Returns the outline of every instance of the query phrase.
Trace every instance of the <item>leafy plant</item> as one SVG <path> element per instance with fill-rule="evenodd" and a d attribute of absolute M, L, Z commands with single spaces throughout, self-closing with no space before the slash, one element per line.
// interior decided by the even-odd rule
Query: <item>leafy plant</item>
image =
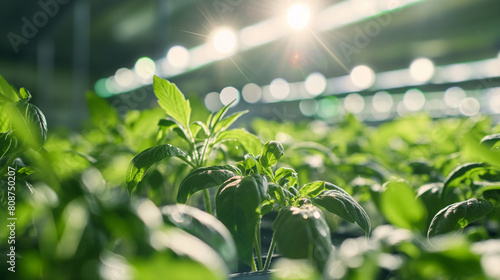
<path fill-rule="evenodd" d="M 235 113 L 229 116 L 225 117 L 228 110 L 234 101 L 228 104 L 215 114 L 211 114 L 205 122 L 199 121 L 191 122 L 191 108 L 189 102 L 174 84 L 155 76 L 153 83 L 155 94 L 157 96 L 159 105 L 166 113 L 168 117 L 159 121 L 159 126 L 167 130 L 174 130 L 188 145 L 188 149 L 185 151 L 177 147 L 167 144 L 161 145 L 146 149 L 134 157 L 130 163 L 126 178 L 126 182 L 129 192 L 136 188 L 152 165 L 164 159 L 175 157 L 180 159 L 181 161 L 195 170 L 204 167 L 207 163 L 212 152 L 217 146 L 229 141 L 239 143 L 246 151 L 254 152 L 256 148 L 260 148 L 261 142 L 258 138 L 242 129 L 228 129 L 239 117 L 243 115 L 246 111 Z M 212 212 L 211 202 L 208 190 L 204 189 L 204 194 L 206 209 L 208 213 Z M 195 172 L 201 172 L 204 170 L 198 170 Z M 189 192 L 185 198 L 189 197 Z"/>
<path fill-rule="evenodd" d="M 208 188 L 219 187 L 215 196 L 216 209 L 215 215 L 229 230 L 236 244 L 239 259 L 254 269 L 268 270 L 272 254 L 276 245 L 284 257 L 310 259 L 319 267 L 323 266 L 331 249 L 330 230 L 319 207 L 338 215 L 350 222 L 359 224 L 368 236 L 370 229 L 370 224 L 368 216 L 361 206 L 344 190 L 328 182 L 314 181 L 299 188 L 298 176 L 294 169 L 285 167 L 279 168 L 275 167 L 284 152 L 284 147 L 280 142 L 270 141 L 262 145 L 259 139 L 242 129 L 227 130 L 229 126 L 245 112 L 238 112 L 224 119 L 230 104 L 208 118 L 206 122 L 191 122 L 189 103 L 174 85 L 155 76 L 154 89 L 160 105 L 170 117 L 161 121 L 160 125 L 174 131 L 189 144 L 189 151 L 184 151 L 169 144 L 165 144 L 147 149 L 133 158 L 127 175 L 127 183 L 129 191 L 133 190 L 143 178 L 149 167 L 165 158 L 177 157 L 193 169 L 180 184 L 177 196 L 177 203 L 186 203 L 189 197 L 199 191 L 203 191 L 207 212 L 212 213 Z M 248 153 L 243 160 L 231 165 L 206 165 L 212 150 L 227 141 L 238 141 Z M 262 260 L 260 231 L 261 217 L 273 210 L 277 211 L 278 215 L 272 227 L 275 231 L 265 264 Z M 293 228 L 299 232 L 291 235 L 289 228 Z M 257 256 L 257 265 L 254 260 L 254 249 Z"/>
<path fill-rule="evenodd" d="M 352 223 L 357 223 L 368 235 L 370 231 L 370 221 L 364 209 L 345 191 L 336 185 L 323 181 L 315 181 L 304 185 L 300 187 L 297 173 L 291 168 L 282 167 L 276 168 L 277 163 L 284 153 L 283 145 L 276 141 L 271 141 L 264 144 L 260 155 L 246 154 L 245 159 L 226 169 L 220 166 L 209 167 L 203 171 L 210 170 L 214 172 L 210 179 L 205 179 L 207 172 L 192 171 L 181 184 L 180 192 L 193 193 L 199 190 L 214 187 L 220 184 L 216 197 L 216 215 L 226 226 L 230 231 L 237 245 L 239 258 L 254 270 L 260 269 L 267 270 L 270 265 L 272 255 L 276 245 L 284 257 L 298 259 L 308 259 L 314 262 L 317 267 L 322 268 L 331 250 L 330 230 L 320 207 L 343 218 Z M 261 256 L 260 224 L 262 216 L 273 210 L 277 210 L 278 214 L 273 224 L 274 235 L 264 265 Z M 220 175 L 228 176 L 232 173 L 239 173 L 224 181 L 225 177 Z M 180 196 L 178 202 L 185 203 L 184 196 Z M 257 265 L 254 260 L 254 248 L 257 259 Z M 200 180 L 194 180 L 195 176 L 200 176 Z"/>

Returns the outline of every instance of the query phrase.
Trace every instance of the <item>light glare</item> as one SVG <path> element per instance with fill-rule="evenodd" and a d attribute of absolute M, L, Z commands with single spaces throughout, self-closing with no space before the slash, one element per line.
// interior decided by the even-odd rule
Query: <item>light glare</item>
<path fill-rule="evenodd" d="M 306 5 L 302 4 L 298 4 L 293 6 L 289 9 L 287 16 L 287 21 L 290 26 L 294 29 L 299 30 L 305 28 L 308 24 L 310 20 L 310 11 L 308 7 Z"/>
<path fill-rule="evenodd" d="M 214 36 L 213 37 L 213 45 L 216 50 L 221 53 L 226 54 L 230 53 L 236 49 L 236 37 L 234 33 L 230 30 L 226 28 L 224 28 L 217 31 L 216 31 Z"/>

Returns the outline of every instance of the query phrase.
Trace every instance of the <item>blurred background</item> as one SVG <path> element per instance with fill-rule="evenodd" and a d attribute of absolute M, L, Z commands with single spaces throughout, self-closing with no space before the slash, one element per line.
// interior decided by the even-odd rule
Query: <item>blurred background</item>
<path fill-rule="evenodd" d="M 87 116 L 84 93 L 90 89 L 106 99 L 121 112 L 153 106 L 156 101 L 151 84 L 153 74 L 171 80 L 190 98 L 196 96 L 212 112 L 237 98 L 234 106 L 251 110 L 247 118 L 258 116 L 278 120 L 322 119 L 334 123 L 349 111 L 367 122 L 377 123 L 413 112 L 425 111 L 435 118 L 455 116 L 472 116 L 483 113 L 498 116 L 500 112 L 500 0 L 447 0 L 435 1 L 401 0 L 288 1 L 240 0 L 144 0 L 140 1 L 54 0 L 34 1 L 1 1 L 0 75 L 15 86 L 28 88 L 33 96 L 33 101 L 46 115 L 50 126 L 77 127 Z"/>

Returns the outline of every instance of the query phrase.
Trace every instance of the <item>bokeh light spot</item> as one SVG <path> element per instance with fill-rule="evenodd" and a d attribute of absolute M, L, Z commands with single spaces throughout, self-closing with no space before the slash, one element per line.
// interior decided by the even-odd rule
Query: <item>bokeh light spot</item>
<path fill-rule="evenodd" d="M 345 110 L 349 112 L 354 114 L 358 114 L 362 112 L 365 106 L 364 98 L 360 95 L 357 93 L 352 93 L 348 95 L 347 95 L 343 102 Z"/>
<path fill-rule="evenodd" d="M 443 98 L 446 105 L 452 108 L 458 108 L 460 103 L 463 99 L 467 97 L 465 92 L 462 88 L 456 86 L 452 87 L 451 87 L 446 90 L 445 90 Z"/>
<path fill-rule="evenodd" d="M 188 50 L 185 47 L 181 46 L 172 46 L 174 47 L 170 48 L 167 54 L 167 60 L 169 64 L 177 68 L 182 69 L 186 68 L 189 64 L 190 60 L 190 54 Z"/>
<path fill-rule="evenodd" d="M 467 97 L 460 102 L 459 109 L 462 114 L 466 116 L 473 116 L 479 113 L 480 109 L 480 105 L 479 101 L 475 98 L 471 97 Z"/>
<path fill-rule="evenodd" d="M 290 87 L 287 81 L 281 78 L 275 78 L 277 79 L 272 80 L 270 84 L 270 92 L 273 98 L 277 99 L 278 100 L 283 100 L 287 98 L 290 92 Z"/>
<path fill-rule="evenodd" d="M 215 112 L 219 110 L 223 107 L 223 105 L 220 100 L 219 93 L 215 92 L 209 92 L 205 97 L 204 102 L 207 109 L 213 112 Z"/>
<path fill-rule="evenodd" d="M 433 76 L 435 71 L 435 69 L 434 65 L 432 61 L 426 58 L 418 58 L 412 62 L 409 69 L 411 77 L 417 81 L 420 82 L 426 82 L 430 80 Z"/>
<path fill-rule="evenodd" d="M 220 96 L 220 100 L 221 102 L 224 106 L 227 105 L 233 101 L 234 101 L 231 107 L 236 106 L 234 105 L 238 104 L 240 98 L 240 94 L 238 90 L 236 88 L 232 87 L 226 87 L 221 91 Z"/>
<path fill-rule="evenodd" d="M 404 106 L 410 111 L 417 111 L 421 110 L 424 106 L 425 105 L 426 99 L 424 95 L 420 90 L 416 89 L 409 89 L 404 95 L 403 100 Z"/>
<path fill-rule="evenodd" d="M 306 79 L 305 82 L 305 87 L 308 93 L 312 96 L 316 96 L 320 94 L 326 89 L 327 83 L 326 78 L 320 73 L 311 73 Z"/>
<path fill-rule="evenodd" d="M 249 103 L 255 103 L 259 101 L 261 99 L 262 95 L 262 91 L 260 87 L 256 84 L 252 83 L 249 83 L 244 86 L 242 90 L 242 95 L 244 100 Z"/>
<path fill-rule="evenodd" d="M 373 70 L 369 67 L 365 65 L 360 65 L 358 66 L 354 67 L 350 74 L 351 79 L 353 83 L 353 84 L 361 89 L 365 89 L 371 87 L 375 81 L 375 74 Z"/>

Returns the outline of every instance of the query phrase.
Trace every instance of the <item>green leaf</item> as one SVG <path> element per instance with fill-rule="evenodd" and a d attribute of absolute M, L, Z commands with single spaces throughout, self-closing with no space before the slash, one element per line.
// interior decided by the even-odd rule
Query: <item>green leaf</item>
<path fill-rule="evenodd" d="M 166 158 L 177 157 L 186 160 L 187 154 L 180 149 L 169 144 L 165 144 L 147 149 L 138 154 L 134 157 L 129 165 L 127 172 L 126 178 L 126 182 L 129 193 L 133 192 L 132 191 L 143 178 L 146 173 L 151 166 L 156 163 Z"/>
<path fill-rule="evenodd" d="M 260 162 L 264 168 L 270 167 L 275 165 L 279 159 L 283 156 L 284 152 L 284 149 L 281 143 L 277 141 L 270 141 L 266 143 L 265 143 L 262 149 L 262 157 L 260 158 Z"/>
<path fill-rule="evenodd" d="M 225 182 L 227 180 L 237 175 L 237 173 L 234 166 L 211 166 L 209 167 L 202 167 L 194 170 L 184 178 L 179 187 L 177 198 L 177 203 L 185 203 L 190 196 L 196 192 L 205 189 L 218 186 Z"/>
<path fill-rule="evenodd" d="M 228 267 L 235 269 L 237 264 L 237 255 L 236 246 L 227 228 L 217 219 L 214 216 L 196 208 L 186 205 L 169 205 L 161 208 L 164 221 L 169 224 L 181 229 L 202 240 L 216 251 L 222 258 Z"/>
<path fill-rule="evenodd" d="M 325 264 L 332 249 L 330 231 L 323 214 L 317 207 L 309 204 L 305 204 L 300 207 L 290 206 L 284 207 L 280 209 L 272 227 L 273 228 L 278 250 L 285 258 L 296 259 L 312 259 L 321 272 Z"/>
<path fill-rule="evenodd" d="M 283 186 L 288 183 L 290 185 L 288 186 L 293 186 L 298 183 L 298 175 L 295 171 L 295 170 L 291 168 L 282 167 L 278 169 L 277 169 L 275 173 L 275 178 L 276 182 L 282 186 Z"/>
<path fill-rule="evenodd" d="M 228 130 L 220 132 L 217 137 L 216 142 L 217 143 L 228 141 L 236 141 L 242 145 L 245 150 L 249 153 L 258 154 L 260 153 L 262 147 L 262 143 L 260 139 L 258 139 L 255 135 L 250 133 L 243 129 L 231 129 L 233 130 Z"/>
<path fill-rule="evenodd" d="M 20 99 L 19 98 L 15 89 L 10 85 L 8 83 L 0 74 L 0 101 L 5 102 L 12 102 L 12 103 L 16 102 Z"/>
<path fill-rule="evenodd" d="M 23 88 L 22 87 L 19 91 L 19 95 L 20 99 L 24 101 L 26 103 L 28 103 L 32 97 L 30 93 L 27 89 Z"/>
<path fill-rule="evenodd" d="M 301 188 L 300 188 L 299 192 L 302 197 L 306 197 L 313 198 L 315 197 L 325 190 L 325 182 L 323 181 L 316 181 L 306 184 Z"/>
<path fill-rule="evenodd" d="M 154 238 L 150 241 L 156 250 L 146 254 L 138 255 L 137 259 L 132 259 L 131 263 L 136 271 L 133 279 L 142 280 L 151 280 L 160 278 L 171 279 L 180 279 L 184 280 L 193 279 L 222 280 L 228 273 L 228 269 L 219 254 L 209 246 L 198 238 L 180 229 L 169 227 L 163 230 L 156 230 L 153 234 Z M 172 253 L 175 253 L 174 257 Z M 167 277 L 162 276 L 167 275 Z"/>
<path fill-rule="evenodd" d="M 30 175 L 36 172 L 37 170 L 36 168 L 28 166 L 23 166 L 25 167 L 21 167 L 17 172 L 18 175 L 20 175 L 20 177 L 25 177 Z"/>
<path fill-rule="evenodd" d="M 119 117 L 117 112 L 115 108 L 110 105 L 106 100 L 100 97 L 94 92 L 88 91 L 86 95 L 87 106 L 90 114 L 90 121 L 94 126 L 101 127 L 106 129 L 111 128 L 115 128 L 119 122 Z"/>
<path fill-rule="evenodd" d="M 215 126 L 214 130 L 216 133 L 222 131 L 224 131 L 232 125 L 235 121 L 248 112 L 248 110 L 243 111 L 237 112 L 219 121 Z"/>
<path fill-rule="evenodd" d="M 185 99 L 184 96 L 175 84 L 169 82 L 169 81 L 162 79 L 155 75 L 153 81 L 154 92 L 156 96 L 159 100 L 158 102 L 160 107 L 164 109 L 166 113 L 180 124 L 186 129 L 189 129 L 190 118 L 191 114 L 191 108 L 188 100 Z"/>
<path fill-rule="evenodd" d="M 196 136 L 200 130 L 200 129 L 203 130 L 204 134 L 204 137 L 208 137 L 210 134 L 210 132 L 208 128 L 204 123 L 200 121 L 197 121 L 193 123 L 193 129 L 192 127 L 193 136 L 197 137 Z"/>
<path fill-rule="evenodd" d="M 443 199 L 448 195 L 450 187 L 457 186 L 463 181 L 469 178 L 477 171 L 483 171 L 487 169 L 488 164 L 484 163 L 467 163 L 457 167 L 449 173 L 445 180 L 444 180 L 442 193 L 441 194 Z"/>
<path fill-rule="evenodd" d="M 158 123 L 158 126 L 160 126 L 166 129 L 167 129 L 177 126 L 177 125 L 174 121 L 167 119 L 160 119 Z"/>
<path fill-rule="evenodd" d="M 428 224 L 429 224 L 433 216 L 441 209 L 446 206 L 441 198 L 441 194 L 443 187 L 443 183 L 431 183 L 422 186 L 419 188 L 416 196 L 422 201 L 427 210 L 427 214 Z"/>
<path fill-rule="evenodd" d="M 11 104 L 4 105 L 0 104 L 0 132 L 7 132 L 11 129 L 11 125 L 10 114 L 9 108 L 12 107 Z"/>
<path fill-rule="evenodd" d="M 294 194 L 291 193 L 291 192 L 284 188 L 278 185 L 270 183 L 269 185 L 268 183 L 268 193 L 271 198 L 272 199 L 280 205 L 290 205 L 290 201 L 294 198 Z"/>
<path fill-rule="evenodd" d="M 216 127 L 219 122 L 225 115 L 229 108 L 235 101 L 235 99 L 228 104 L 219 110 L 215 115 L 211 116 L 210 120 L 208 124 L 209 129 L 213 129 L 216 133 L 218 131 L 214 129 Z"/>
<path fill-rule="evenodd" d="M 500 203 L 500 182 L 477 182 L 474 184 L 480 185 L 480 188 L 476 190 L 476 194 L 482 194 L 485 199 L 489 200 L 493 203 L 498 204 Z"/>
<path fill-rule="evenodd" d="M 367 236 L 369 235 L 371 229 L 371 225 L 370 220 L 367 214 L 363 208 L 346 192 L 340 188 L 334 189 L 330 186 L 331 189 L 327 190 L 323 192 L 318 196 L 313 199 L 313 203 L 323 207 L 328 211 L 335 214 L 348 221 L 352 223 L 356 223 L 363 229 Z"/>
<path fill-rule="evenodd" d="M 339 160 L 337 156 L 328 148 L 318 143 L 314 142 L 301 142 L 293 145 L 286 149 L 289 150 L 306 150 L 310 151 L 315 152 L 320 155 L 329 160 L 332 164 L 336 165 L 339 164 Z"/>
<path fill-rule="evenodd" d="M 253 261 L 254 235 L 260 219 L 261 211 L 260 207 L 266 198 L 267 188 L 267 180 L 258 173 L 245 177 L 234 177 L 223 184 L 219 190 L 216 197 L 216 213 L 217 217 L 230 231 L 237 246 L 239 259 L 250 266 Z"/>
<path fill-rule="evenodd" d="M 386 183 L 383 187 L 384 191 L 381 195 L 381 211 L 390 223 L 396 226 L 412 230 L 421 228 L 424 225 L 426 217 L 426 209 L 421 200 L 417 198 L 412 188 L 408 183 L 399 181 L 393 181 Z"/>
<path fill-rule="evenodd" d="M 236 165 L 241 171 L 243 175 L 248 175 L 252 173 L 257 173 L 259 168 L 260 168 L 260 164 L 258 163 L 258 159 L 251 153 L 244 155 L 244 160 L 242 161 L 237 162 Z"/>
<path fill-rule="evenodd" d="M 486 147 L 490 148 L 490 149 L 494 147 L 496 143 L 498 143 L 500 140 L 500 133 L 496 134 L 494 134 L 483 137 L 480 141 L 481 144 L 486 146 Z"/>
<path fill-rule="evenodd" d="M 472 222 L 489 213 L 493 210 L 493 204 L 486 200 L 480 200 L 473 198 L 466 201 L 458 202 L 450 205 L 444 208 L 435 215 L 428 230 L 428 237 L 446 233 L 463 228 Z"/>
<path fill-rule="evenodd" d="M 19 102 L 12 106 L 5 107 L 12 123 L 12 127 L 15 137 L 23 140 L 26 145 L 35 150 L 39 150 L 45 142 L 47 137 L 47 125 L 45 117 L 41 110 L 34 105 Z"/>
<path fill-rule="evenodd" d="M 132 276 L 127 276 L 127 278 L 137 280 L 155 280 L 162 276 L 159 275 L 168 275 L 168 279 L 188 280 L 192 279 L 215 280 L 222 280 L 226 279 L 226 271 L 206 264 L 201 263 L 186 257 L 181 258 L 174 256 L 169 252 L 154 252 L 154 254 L 146 256 L 137 256 L 133 258 L 127 259 L 127 261 L 132 268 Z M 194 240 L 194 244 L 189 243 L 192 248 L 200 251 L 197 252 L 190 252 L 194 255 L 196 254 L 201 255 L 205 258 L 209 258 L 213 254 L 206 254 L 202 255 L 200 252 L 207 253 L 207 251 L 202 249 L 208 247 L 207 245 L 201 246 L 202 242 L 198 240 L 194 237 L 190 237 L 190 239 L 186 238 L 173 240 L 172 242 L 176 242 L 180 241 L 187 242 Z M 171 234 L 167 236 L 171 239 Z"/>
<path fill-rule="evenodd" d="M 453 184 L 455 180 L 459 179 L 462 180 L 466 177 L 467 177 L 469 171 L 471 171 L 477 168 L 482 168 L 488 166 L 484 163 L 467 163 L 457 167 L 452 171 L 449 174 L 446 178 L 443 184 L 443 188 L 445 189 L 449 186 Z"/>
<path fill-rule="evenodd" d="M 12 155 L 16 152 L 18 151 L 18 142 L 16 138 L 12 136 L 12 132 L 4 132 L 0 133 L 0 158 L 4 157 L 8 157 Z"/>
<path fill-rule="evenodd" d="M 366 161 L 366 162 L 358 164 L 354 164 L 353 166 L 354 168 L 354 172 L 359 175 L 363 175 L 377 180 L 381 183 L 385 181 L 389 176 L 389 172 L 388 172 L 379 164 L 373 161 Z"/>

